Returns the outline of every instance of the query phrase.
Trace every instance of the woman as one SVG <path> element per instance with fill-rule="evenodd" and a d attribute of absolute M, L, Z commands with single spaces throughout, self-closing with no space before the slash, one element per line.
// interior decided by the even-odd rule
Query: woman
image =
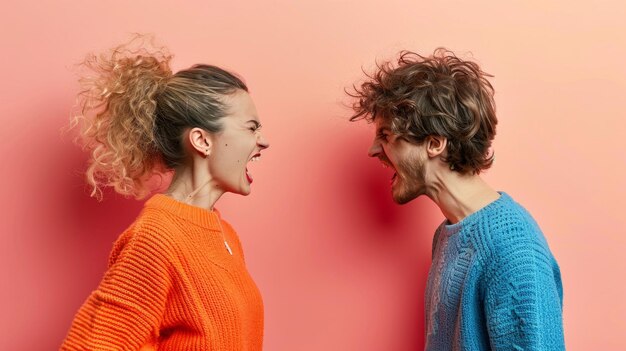
<path fill-rule="evenodd" d="M 213 207 L 224 192 L 248 195 L 251 190 L 252 177 L 245 168 L 248 162 L 257 160 L 269 145 L 260 132 L 261 125 L 246 85 L 234 75 L 215 66 L 197 65 L 173 75 L 169 67 L 170 56 L 162 50 L 149 51 L 121 46 L 104 55 L 87 57 L 84 64 L 96 74 L 82 80 L 86 86 L 81 104 L 86 127 L 81 134 L 91 156 L 86 175 L 95 195 L 100 195 L 102 187 L 111 186 L 120 194 L 141 198 L 148 193 L 146 182 L 162 165 L 175 173 L 166 194 L 156 194 L 148 200 L 138 218 L 117 240 L 110 255 L 109 266 L 99 286 L 87 299 L 78 312 L 62 346 L 64 350 L 262 350 L 263 310 L 261 297 L 245 266 L 242 249 L 236 233 Z"/>

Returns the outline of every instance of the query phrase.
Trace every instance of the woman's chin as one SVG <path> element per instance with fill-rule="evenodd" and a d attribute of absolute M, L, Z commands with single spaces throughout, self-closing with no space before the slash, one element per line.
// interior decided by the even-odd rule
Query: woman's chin
<path fill-rule="evenodd" d="M 251 188 L 250 184 L 244 184 L 238 188 L 235 192 L 235 193 L 240 195 L 247 196 L 251 193 Z"/>

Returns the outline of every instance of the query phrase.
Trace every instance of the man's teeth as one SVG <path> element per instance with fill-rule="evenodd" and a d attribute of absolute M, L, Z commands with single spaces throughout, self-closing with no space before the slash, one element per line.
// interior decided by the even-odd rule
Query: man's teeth
<path fill-rule="evenodd" d="M 260 158 L 260 156 L 255 156 L 251 158 L 251 161 L 258 161 Z"/>

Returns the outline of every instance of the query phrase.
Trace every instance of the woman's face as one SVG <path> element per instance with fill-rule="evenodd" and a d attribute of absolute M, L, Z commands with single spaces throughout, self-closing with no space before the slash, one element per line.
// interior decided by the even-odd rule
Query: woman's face
<path fill-rule="evenodd" d="M 251 190 L 252 176 L 249 172 L 247 166 L 249 162 L 258 160 L 261 150 L 266 149 L 270 145 L 260 132 L 260 123 L 255 106 L 249 94 L 242 90 L 226 97 L 227 115 L 220 120 L 223 126 L 222 132 L 210 136 L 213 142 L 209 159 L 210 172 L 216 184 L 222 191 L 248 195 Z"/>

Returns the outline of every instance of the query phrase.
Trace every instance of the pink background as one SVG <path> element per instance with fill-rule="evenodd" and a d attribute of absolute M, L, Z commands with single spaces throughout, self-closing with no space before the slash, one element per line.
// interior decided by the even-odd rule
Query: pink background
<path fill-rule="evenodd" d="M 265 350 L 422 350 L 423 341 L 423 297 L 433 231 L 444 217 L 432 203 L 422 198 L 402 208 L 391 203 L 388 186 L 389 173 L 365 155 L 373 133 L 369 126 L 345 122 L 350 113 L 343 89 L 362 78 L 361 67 L 371 70 L 375 59 L 391 59 L 401 48 L 427 53 L 443 45 L 466 57 L 471 53 L 487 72 L 493 73 L 500 124 L 495 144 L 497 161 L 485 177 L 494 187 L 508 192 L 535 214 L 562 268 L 565 293 L 565 333 L 568 350 L 624 350 L 626 321 L 625 204 L 626 125 L 624 111 L 626 84 L 626 8 L 622 0 L 589 2 L 555 1 L 384 1 L 315 1 L 258 2 L 196 1 L 181 2 L 129 1 L 60 1 L 4 2 L 0 10 L 2 62 L 0 145 L 3 168 L 0 261 L 2 285 L 0 292 L 0 350 L 51 350 L 58 347 L 78 307 L 101 278 L 112 242 L 136 215 L 142 204 L 109 194 L 102 204 L 88 197 L 80 173 L 86 157 L 58 130 L 67 123 L 78 84 L 71 67 L 89 51 L 100 51 L 127 40 L 132 32 L 154 33 L 175 55 L 175 70 L 200 62 L 216 64 L 236 71 L 246 78 L 272 146 L 252 169 L 255 179 L 251 197 L 227 195 L 217 205 L 239 232 L 245 246 L 249 268 L 262 291 L 266 306 Z"/>

